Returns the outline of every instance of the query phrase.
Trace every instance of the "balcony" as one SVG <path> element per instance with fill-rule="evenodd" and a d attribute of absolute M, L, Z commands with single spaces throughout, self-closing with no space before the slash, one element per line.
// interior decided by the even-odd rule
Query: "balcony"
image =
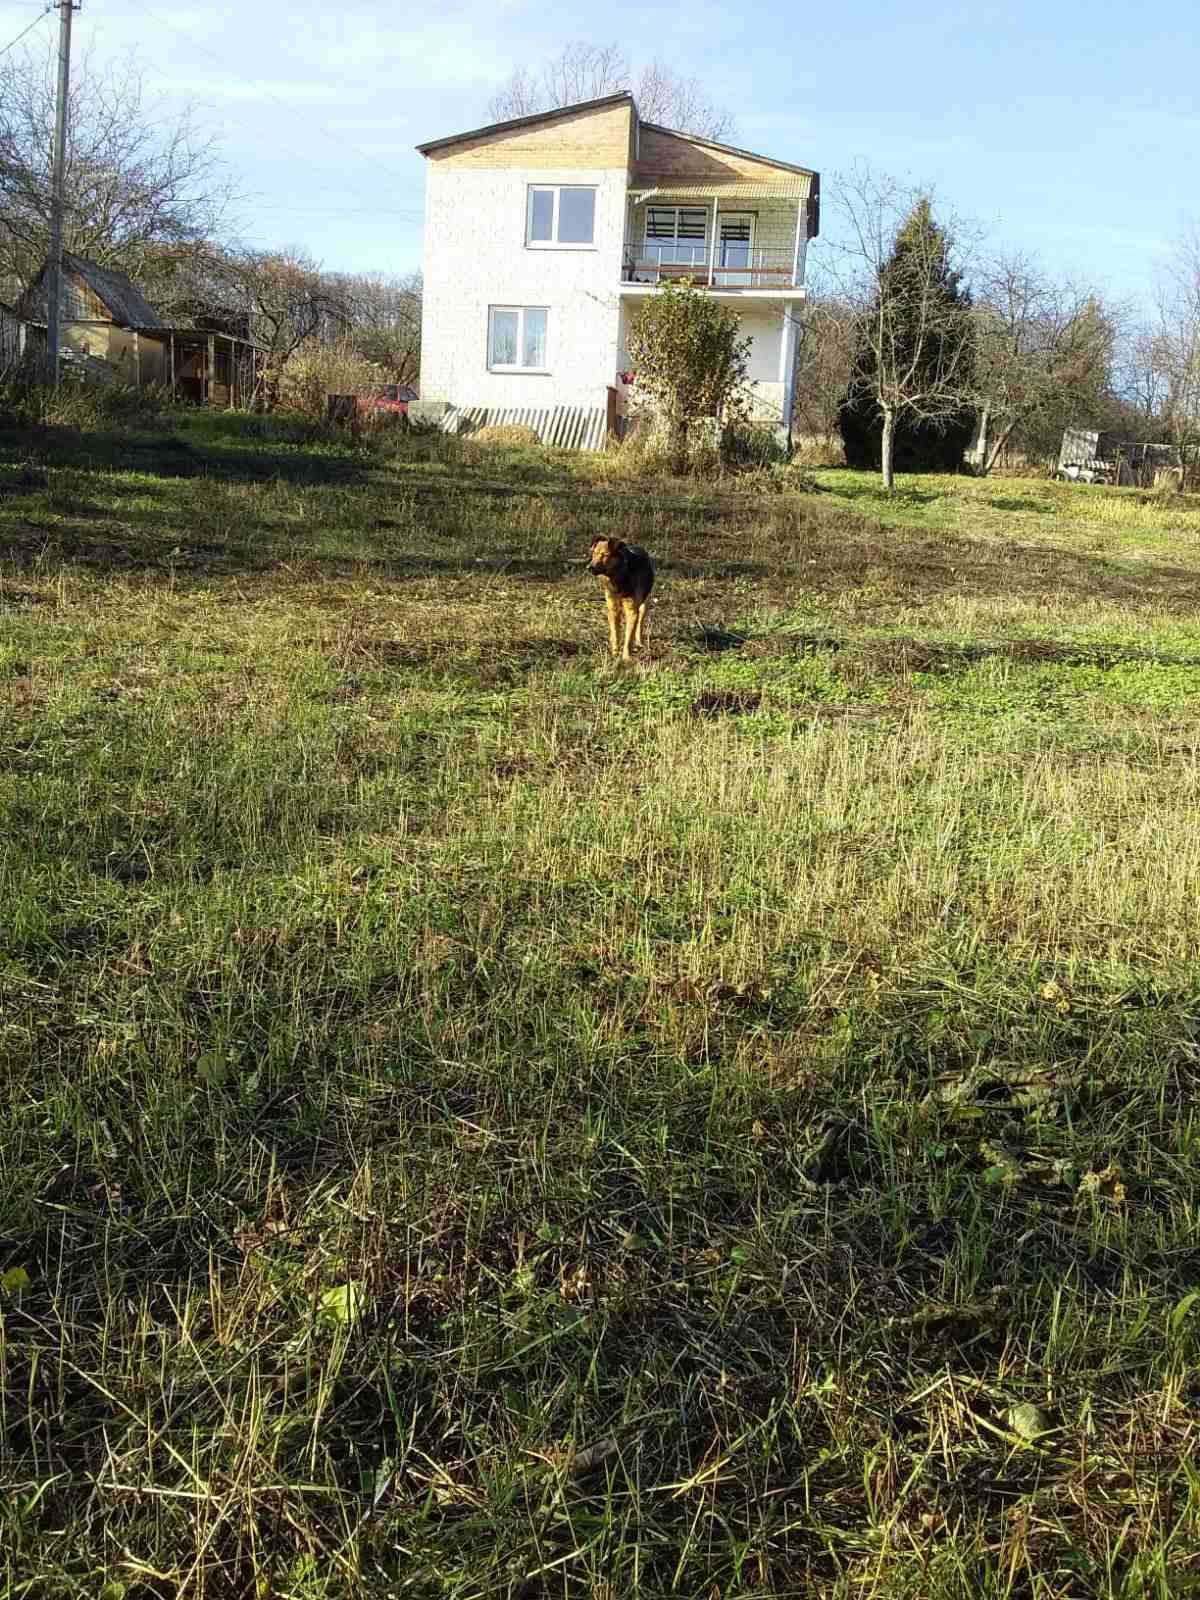
<path fill-rule="evenodd" d="M 663 242 L 627 237 L 623 248 L 622 287 L 633 291 L 651 289 L 662 283 L 690 279 L 696 287 L 722 292 L 769 291 L 793 294 L 803 293 L 803 251 L 774 249 L 726 239 L 720 240 L 714 253 L 706 241 L 689 242 L 677 239 Z"/>

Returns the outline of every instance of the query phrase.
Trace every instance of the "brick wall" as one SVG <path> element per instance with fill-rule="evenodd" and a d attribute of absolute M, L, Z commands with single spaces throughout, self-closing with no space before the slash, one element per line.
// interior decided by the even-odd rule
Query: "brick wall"
<path fill-rule="evenodd" d="M 548 170 L 544 168 L 483 169 L 430 162 L 427 167 L 421 395 L 424 401 L 446 401 L 462 407 L 604 405 L 609 385 L 616 383 L 619 307 L 618 292 L 627 182 L 626 168 Z M 594 247 L 586 249 L 529 249 L 525 244 L 528 184 L 587 184 L 597 187 Z M 488 371 L 488 313 L 495 305 L 547 307 L 547 375 Z"/>

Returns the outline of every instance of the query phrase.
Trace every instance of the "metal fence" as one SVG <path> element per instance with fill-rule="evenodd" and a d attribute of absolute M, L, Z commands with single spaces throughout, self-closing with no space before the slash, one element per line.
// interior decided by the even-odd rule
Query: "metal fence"
<path fill-rule="evenodd" d="M 468 435 L 483 427 L 515 425 L 528 427 L 536 433 L 543 444 L 563 448 L 604 450 L 610 420 L 604 407 L 564 406 L 543 408 L 517 407 L 466 407 L 450 406 L 439 423 L 444 432 Z"/>
<path fill-rule="evenodd" d="M 754 247 L 738 241 L 721 241 L 713 252 L 706 243 L 678 240 L 658 241 L 643 239 L 630 239 L 625 241 L 623 277 L 626 283 L 652 284 L 689 278 L 698 286 L 720 289 L 790 288 L 798 284 L 797 264 L 794 252 Z"/>

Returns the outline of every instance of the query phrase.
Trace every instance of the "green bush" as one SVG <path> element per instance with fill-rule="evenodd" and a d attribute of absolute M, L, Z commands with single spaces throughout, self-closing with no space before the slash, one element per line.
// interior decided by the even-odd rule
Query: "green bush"
<path fill-rule="evenodd" d="M 786 461 L 786 452 L 771 427 L 746 421 L 738 421 L 726 427 L 723 433 L 721 445 L 722 462 L 727 470 L 756 470 Z"/>

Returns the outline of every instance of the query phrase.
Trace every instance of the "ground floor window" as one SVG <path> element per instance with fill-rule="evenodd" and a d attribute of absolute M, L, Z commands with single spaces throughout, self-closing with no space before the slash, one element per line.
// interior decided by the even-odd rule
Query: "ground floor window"
<path fill-rule="evenodd" d="M 533 307 L 492 306 L 489 310 L 488 369 L 502 371 L 547 371 L 547 344 L 548 312 L 546 308 Z"/>

